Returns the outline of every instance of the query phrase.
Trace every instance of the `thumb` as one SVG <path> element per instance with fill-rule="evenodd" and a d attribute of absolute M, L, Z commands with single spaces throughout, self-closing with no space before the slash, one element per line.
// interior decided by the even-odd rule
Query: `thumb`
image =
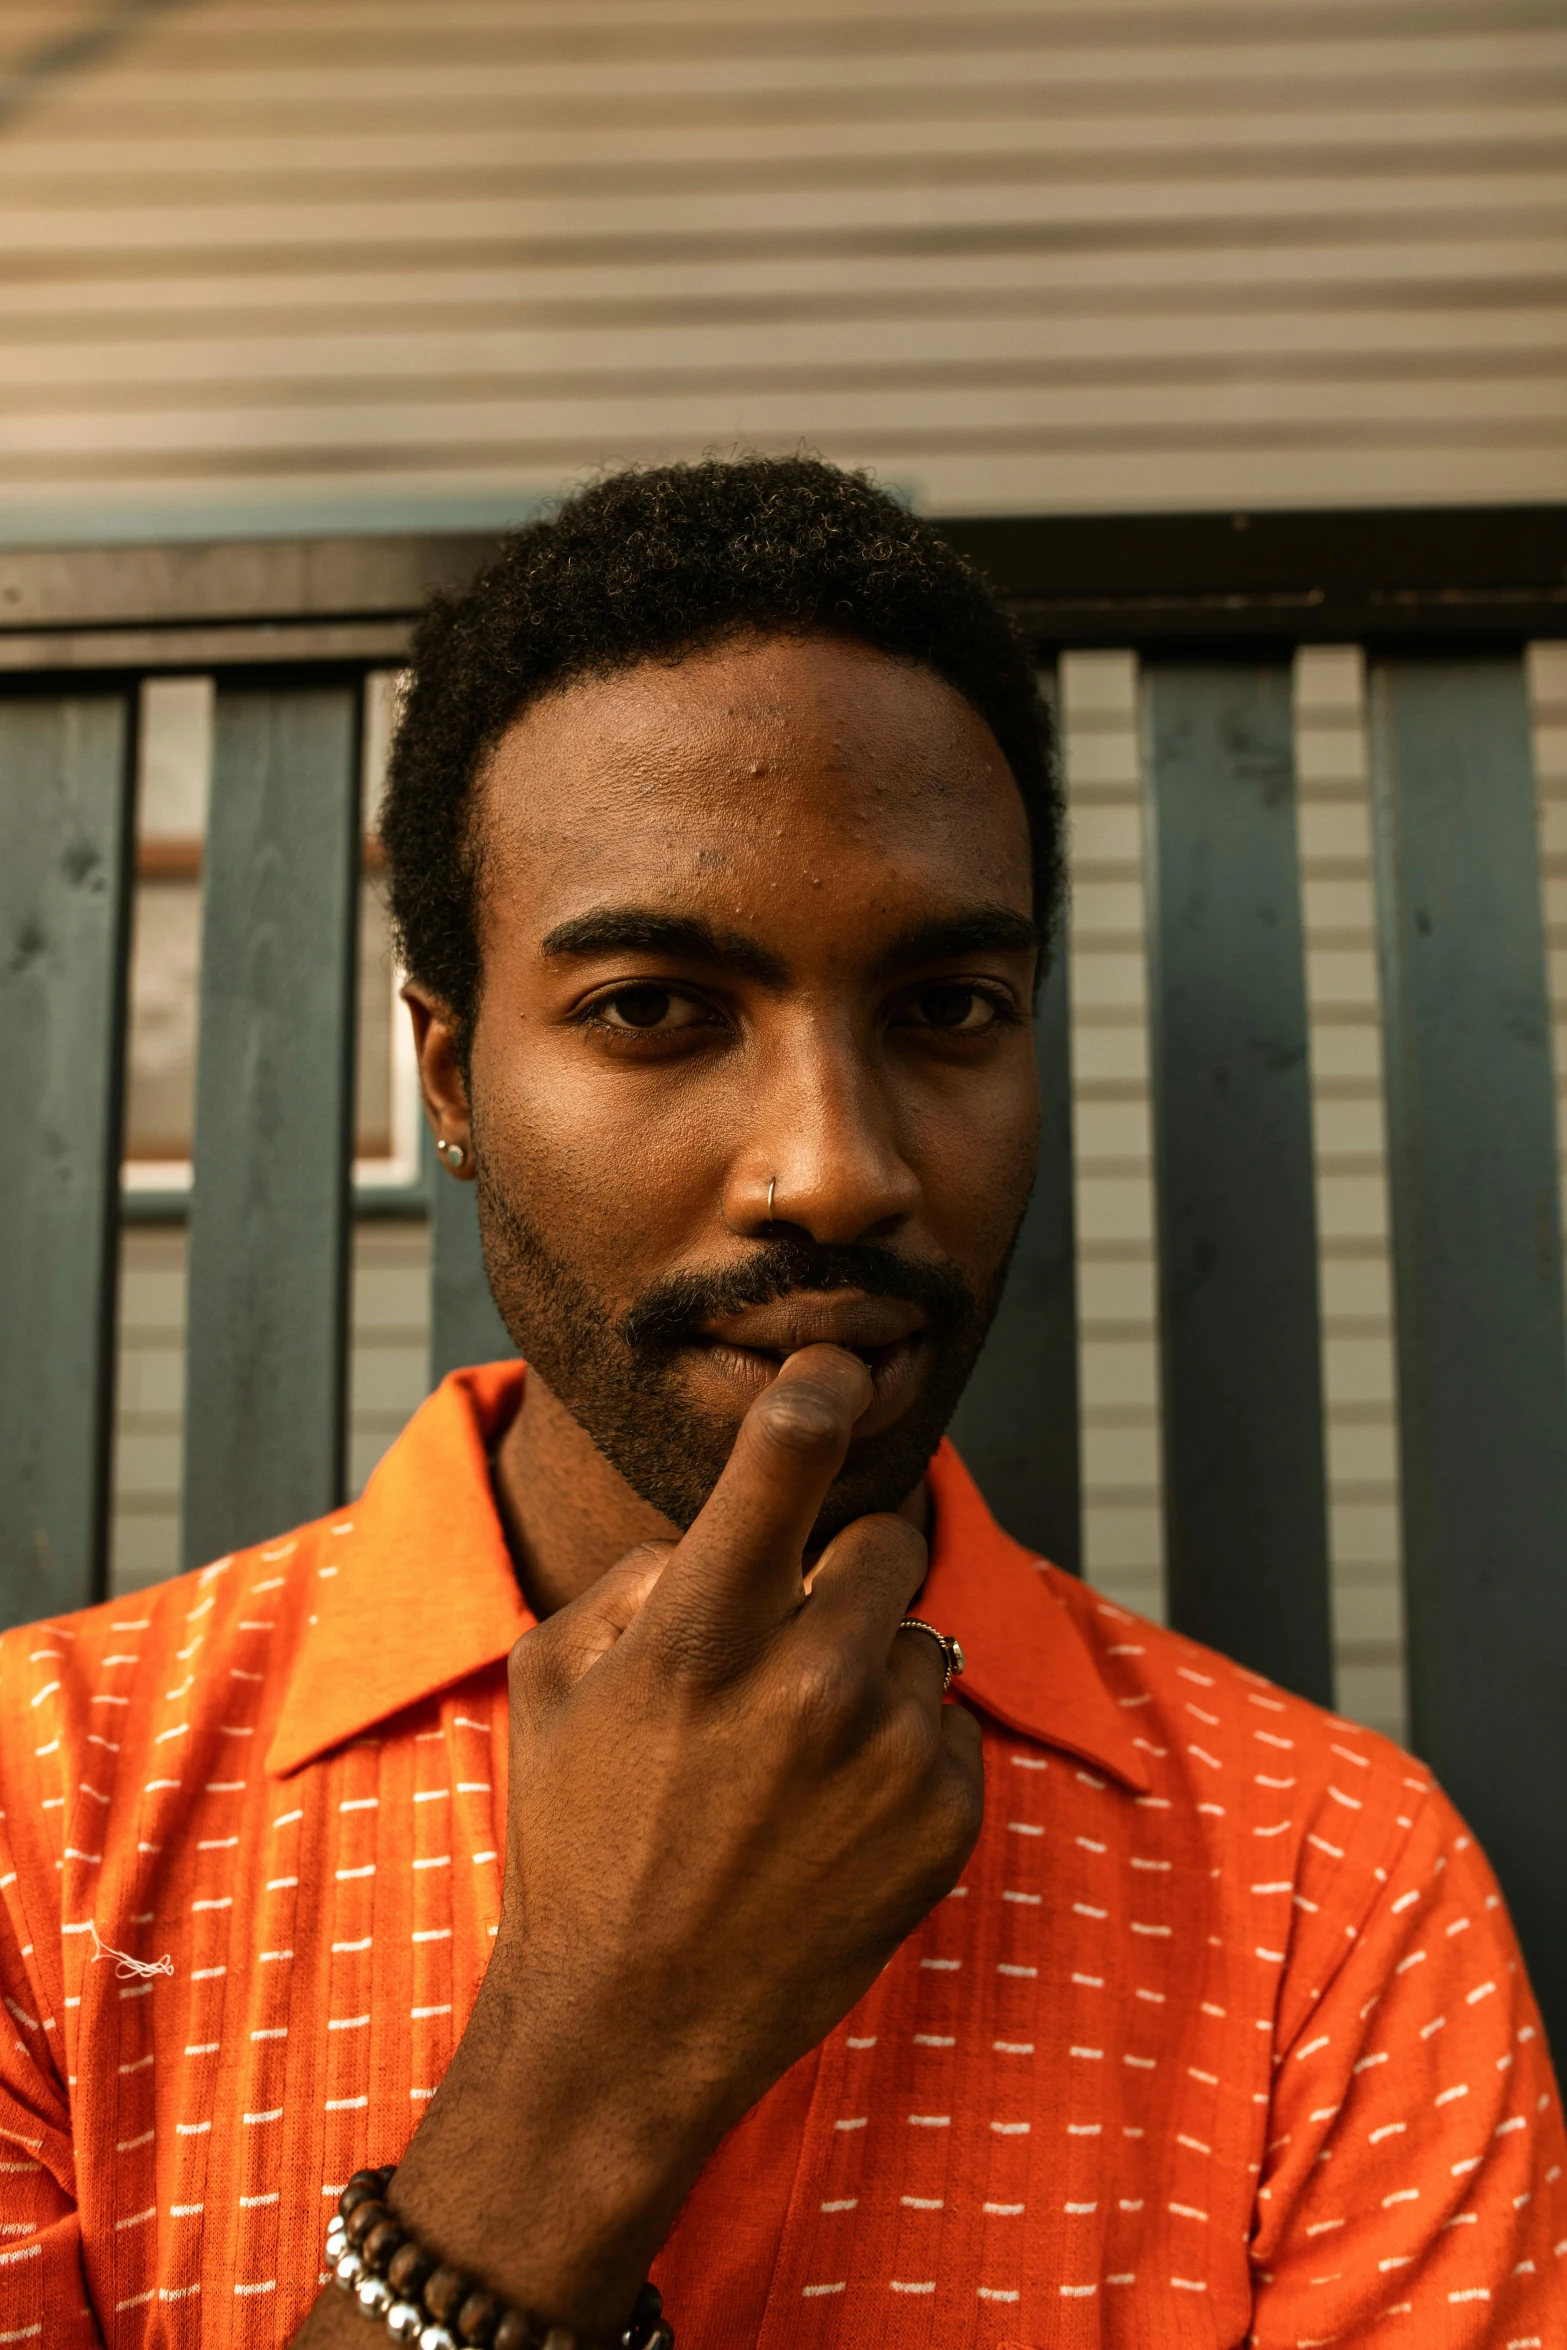
<path fill-rule="evenodd" d="M 577 1598 L 522 1638 L 512 1653 L 513 1686 L 520 1672 L 555 1696 L 562 1697 L 610 1652 L 638 1617 L 676 1545 L 666 1540 L 651 1540 L 635 1546 Z"/>

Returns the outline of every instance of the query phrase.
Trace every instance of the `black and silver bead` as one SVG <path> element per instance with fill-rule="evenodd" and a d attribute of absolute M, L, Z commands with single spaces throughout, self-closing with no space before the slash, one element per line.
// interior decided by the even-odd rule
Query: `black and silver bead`
<path fill-rule="evenodd" d="M 370 2322 L 382 2325 L 390 2340 L 426 2350 L 580 2350 L 573 2330 L 534 2318 L 427 2251 L 404 2229 L 383 2200 L 395 2171 L 390 2167 L 357 2171 L 341 2193 L 326 2235 L 327 2273 Z M 656 2287 L 643 2285 L 629 2320 L 617 2338 L 616 2350 L 674 2350 L 675 2338 Z"/>

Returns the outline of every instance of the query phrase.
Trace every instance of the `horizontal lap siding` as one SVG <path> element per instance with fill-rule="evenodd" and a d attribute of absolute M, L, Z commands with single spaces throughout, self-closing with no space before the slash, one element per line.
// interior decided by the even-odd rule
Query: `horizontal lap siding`
<path fill-rule="evenodd" d="M 1061 665 L 1063 752 L 1071 825 L 1072 876 L 1071 963 L 1085 1571 L 1089 1579 L 1124 1604 L 1163 1618 L 1162 1472 L 1147 1025 L 1142 809 L 1137 740 L 1135 664 L 1129 655 L 1069 655 Z"/>
<path fill-rule="evenodd" d="M 1545 0 L 1396 0 L 1305 9 L 1295 0 L 1036 0 L 1008 9 L 874 3 L 542 6 L 511 0 L 428 9 L 397 0 L 195 0 L 14 87 L 0 149 L 0 484 L 19 537 L 175 528 L 188 518 L 502 516 L 602 460 L 806 441 L 847 462 L 869 463 L 938 512 L 1534 497 L 1567 494 L 1567 317 L 1561 256 L 1567 217 L 1567 29 Z M 79 11 L 17 11 L 0 63 L 57 55 Z"/>

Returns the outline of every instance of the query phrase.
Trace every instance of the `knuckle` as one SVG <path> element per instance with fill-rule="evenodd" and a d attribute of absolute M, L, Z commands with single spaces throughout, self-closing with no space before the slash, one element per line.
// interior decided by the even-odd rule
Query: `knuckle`
<path fill-rule="evenodd" d="M 929 1566 L 929 1546 L 926 1537 L 906 1520 L 899 1518 L 890 1521 L 885 1543 L 885 1554 L 888 1570 L 903 1591 L 905 1605 L 918 1592 L 926 1577 Z"/>
<path fill-rule="evenodd" d="M 864 1697 L 859 1677 L 850 1661 L 835 1644 L 820 1644 L 808 1648 L 796 1658 L 787 1689 L 787 1709 L 792 1722 L 813 1742 L 833 1744 L 840 1740 L 861 1709 Z"/>
<path fill-rule="evenodd" d="M 862 1543 L 872 1558 L 897 1571 L 913 1570 L 923 1575 L 928 1559 L 928 1544 L 924 1535 L 907 1519 L 891 1513 L 881 1513 L 857 1522 Z"/>
<path fill-rule="evenodd" d="M 879 1514 L 853 1521 L 838 1534 L 823 1552 L 819 1567 L 846 1568 L 858 1583 L 868 1581 L 878 1590 L 900 1593 L 905 1602 L 919 1587 L 928 1569 L 928 1545 L 924 1536 L 906 1519 L 890 1514 Z"/>
<path fill-rule="evenodd" d="M 979 1719 L 965 1704 L 955 1703 L 947 1709 L 946 1729 L 949 1738 L 968 1759 L 976 1772 L 982 1772 L 983 1735 Z"/>
<path fill-rule="evenodd" d="M 977 1733 L 970 1754 L 955 1753 L 950 1742 L 945 1740 L 946 1760 L 939 1779 L 938 1798 L 954 1845 L 966 1857 L 976 1842 L 983 1824 L 984 1808 L 984 1786 L 978 1758 Z"/>
<path fill-rule="evenodd" d="M 590 1613 L 614 1627 L 617 1633 L 628 1630 L 640 1614 L 657 1583 L 674 1545 L 664 1542 L 647 1541 L 626 1552 L 583 1597 L 591 1602 Z"/>
<path fill-rule="evenodd" d="M 887 1762 L 892 1772 L 904 1780 L 923 1779 L 928 1772 L 940 1741 L 939 1724 L 928 1701 L 912 1694 L 905 1694 L 898 1697 L 887 1709 L 883 1725 L 883 1744 Z"/>
<path fill-rule="evenodd" d="M 508 1708 L 514 1737 L 525 1723 L 537 1723 L 559 1699 L 571 1678 L 560 1644 L 560 1634 L 549 1625 L 539 1625 L 523 1634 L 509 1652 L 507 1662 Z"/>
<path fill-rule="evenodd" d="M 610 1572 L 630 1580 L 639 1580 L 661 1569 L 676 1546 L 671 1540 L 660 1538 L 649 1538 L 636 1544 L 621 1557 Z"/>

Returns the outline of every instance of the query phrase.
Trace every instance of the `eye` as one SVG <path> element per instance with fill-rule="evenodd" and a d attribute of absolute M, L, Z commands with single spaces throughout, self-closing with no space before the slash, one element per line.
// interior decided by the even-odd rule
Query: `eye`
<path fill-rule="evenodd" d="M 665 985 L 649 982 L 621 988 L 598 1000 L 590 1009 L 590 1018 L 596 1024 L 618 1033 L 664 1033 L 710 1023 L 712 1016 L 703 1004 Z"/>
<path fill-rule="evenodd" d="M 910 1002 L 917 1024 L 949 1034 L 981 1034 L 997 1026 L 1007 1017 L 1004 1007 L 988 992 L 962 982 L 936 983 L 920 991 Z"/>

